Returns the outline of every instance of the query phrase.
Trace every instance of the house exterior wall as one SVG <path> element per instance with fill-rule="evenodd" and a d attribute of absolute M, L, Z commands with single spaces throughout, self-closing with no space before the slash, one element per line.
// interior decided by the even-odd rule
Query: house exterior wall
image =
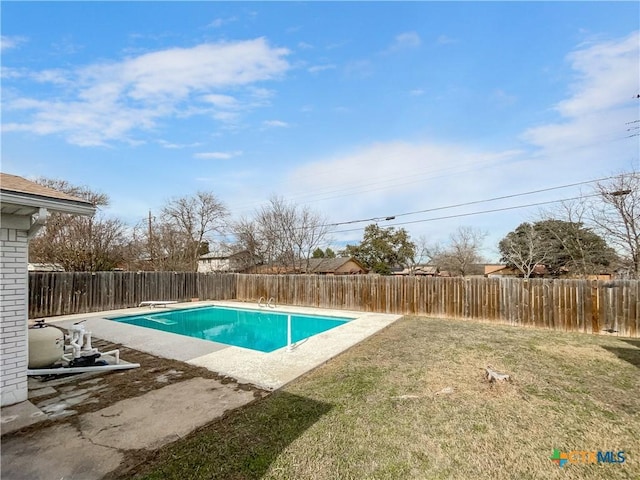
<path fill-rule="evenodd" d="M 0 256 L 1 260 L 0 281 L 1 288 L 0 297 L 0 402 L 2 406 L 8 405 L 27 400 L 28 326 L 27 320 L 28 302 L 28 274 L 27 270 L 28 260 L 28 241 L 26 228 L 11 228 L 20 226 L 21 222 L 19 218 L 13 218 L 3 215 L 2 220 L 3 225 L 0 229 Z"/>
<path fill-rule="evenodd" d="M 217 272 L 238 272 L 248 267 L 251 263 L 246 256 L 238 255 L 233 255 L 229 257 L 223 257 L 201 258 L 198 261 L 198 272 L 202 273 Z"/>
<path fill-rule="evenodd" d="M 350 274 L 354 272 L 363 273 L 365 273 L 364 272 L 360 266 L 355 262 L 350 260 L 343 265 L 339 267 L 339 268 L 335 270 L 335 274 Z"/>
<path fill-rule="evenodd" d="M 231 270 L 230 260 L 227 258 L 213 258 L 209 259 L 200 259 L 198 262 L 198 272 L 202 273 L 217 272 L 227 272 Z"/>

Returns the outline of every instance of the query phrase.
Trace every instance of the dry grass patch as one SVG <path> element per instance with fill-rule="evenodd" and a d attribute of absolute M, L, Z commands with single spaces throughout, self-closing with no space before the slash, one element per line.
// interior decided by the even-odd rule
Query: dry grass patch
<path fill-rule="evenodd" d="M 304 478 L 323 479 L 400 478 L 527 479 L 640 478 L 638 435 L 640 428 L 640 341 L 526 329 L 458 321 L 407 317 L 281 390 L 198 431 L 189 438 L 156 452 L 136 478 L 255 478 L 278 479 Z M 623 464 L 568 465 L 560 470 L 549 458 L 554 450 L 624 450 L 628 460 Z M 490 384 L 483 378 L 486 365 L 512 376 L 512 382 Z"/>

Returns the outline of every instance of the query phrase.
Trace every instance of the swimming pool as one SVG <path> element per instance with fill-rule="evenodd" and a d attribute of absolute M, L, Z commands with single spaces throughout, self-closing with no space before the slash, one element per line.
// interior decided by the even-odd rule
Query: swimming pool
<path fill-rule="evenodd" d="M 286 346 L 288 338 L 287 330 L 288 316 L 291 315 L 291 342 L 295 343 L 353 320 L 351 317 L 332 317 L 248 309 L 214 306 L 174 310 L 156 313 L 148 313 L 131 316 L 112 317 L 108 319 L 123 323 L 168 332 L 264 352 L 271 352 Z"/>

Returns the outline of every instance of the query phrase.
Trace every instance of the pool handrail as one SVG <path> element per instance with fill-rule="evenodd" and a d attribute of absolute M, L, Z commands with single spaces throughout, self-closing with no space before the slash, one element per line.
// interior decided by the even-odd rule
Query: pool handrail
<path fill-rule="evenodd" d="M 270 297 L 267 303 L 267 307 L 274 308 L 276 308 L 276 303 L 274 297 Z"/>
<path fill-rule="evenodd" d="M 261 308 L 265 307 L 266 305 L 261 302 L 267 301 L 266 300 L 264 296 L 261 296 L 258 301 L 258 306 Z"/>

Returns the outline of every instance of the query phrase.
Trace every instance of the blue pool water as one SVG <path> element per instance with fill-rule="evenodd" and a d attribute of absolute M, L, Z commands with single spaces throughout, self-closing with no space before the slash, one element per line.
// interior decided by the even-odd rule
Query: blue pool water
<path fill-rule="evenodd" d="M 149 328 L 265 352 L 271 352 L 287 345 L 287 314 L 278 312 L 242 309 L 215 306 L 176 310 L 121 317 L 113 317 L 109 319 L 124 323 Z M 298 342 L 306 338 L 344 324 L 353 318 L 291 314 L 292 343 Z"/>

